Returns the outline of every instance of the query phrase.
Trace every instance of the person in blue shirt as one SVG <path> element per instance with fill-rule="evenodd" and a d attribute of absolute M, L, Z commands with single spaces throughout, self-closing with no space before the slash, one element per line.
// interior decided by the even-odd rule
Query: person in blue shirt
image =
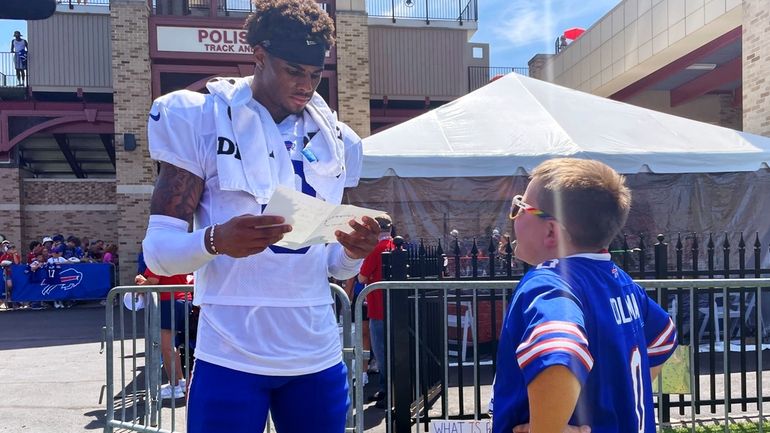
<path fill-rule="evenodd" d="M 502 330 L 494 389 L 493 432 L 561 433 L 565 431 L 590 431 L 594 433 L 653 433 L 655 428 L 651 382 L 677 345 L 676 329 L 668 314 L 646 294 L 644 290 L 612 262 L 606 248 L 626 222 L 632 197 L 623 177 L 599 161 L 563 158 L 549 160 L 536 167 L 524 195 L 513 197 L 510 214 L 516 234 L 515 256 L 534 266 L 522 279 L 513 296 Z"/>
<path fill-rule="evenodd" d="M 70 236 L 66 239 L 66 243 L 62 244 L 64 249 L 62 254 L 65 259 L 70 260 L 74 258 L 79 260 L 83 258 L 84 253 L 81 247 L 81 243 L 80 239 L 74 236 Z"/>

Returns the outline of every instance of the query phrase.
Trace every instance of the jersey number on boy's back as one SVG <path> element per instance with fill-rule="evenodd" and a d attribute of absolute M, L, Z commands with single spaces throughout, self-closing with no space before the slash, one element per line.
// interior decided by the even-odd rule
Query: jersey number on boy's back
<path fill-rule="evenodd" d="M 637 417 L 637 425 L 639 433 L 644 433 L 645 429 L 645 423 L 644 388 L 643 376 L 641 361 L 641 355 L 638 346 L 634 346 L 631 353 L 630 360 L 630 370 L 632 378 L 633 391 L 634 395 L 635 409 Z"/>

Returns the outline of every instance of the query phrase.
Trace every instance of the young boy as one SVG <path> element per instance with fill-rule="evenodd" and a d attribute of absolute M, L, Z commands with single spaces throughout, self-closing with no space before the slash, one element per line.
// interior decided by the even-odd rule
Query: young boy
<path fill-rule="evenodd" d="M 589 426 L 592 432 L 650 433 L 655 431 L 651 381 L 676 347 L 677 334 L 670 317 L 622 270 L 611 261 L 607 246 L 626 222 L 632 198 L 623 177 L 601 162 L 565 158 L 549 160 L 536 167 L 524 195 L 513 197 L 510 216 L 513 220 L 517 241 L 514 255 L 535 266 L 522 280 L 514 294 L 501 336 L 494 392 L 493 432 L 530 431 L 534 433 L 561 433 L 569 426 Z"/>
<path fill-rule="evenodd" d="M 58 245 L 54 245 L 51 250 L 51 257 L 47 259 L 46 272 L 46 277 L 44 281 L 45 284 L 61 284 L 60 273 L 62 269 L 60 265 L 68 263 L 67 261 L 62 255 L 64 251 L 64 244 L 60 243 Z M 58 309 L 65 308 L 64 302 L 57 300 L 54 303 L 54 308 Z"/>

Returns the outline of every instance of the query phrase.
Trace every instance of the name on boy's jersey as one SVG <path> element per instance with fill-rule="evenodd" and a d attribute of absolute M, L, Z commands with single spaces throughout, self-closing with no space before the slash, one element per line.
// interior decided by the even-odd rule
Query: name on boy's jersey
<path fill-rule="evenodd" d="M 627 294 L 624 301 L 623 297 L 618 297 L 610 298 L 610 303 L 615 320 L 618 325 L 629 323 L 640 318 L 639 307 L 636 299 L 632 294 Z"/>

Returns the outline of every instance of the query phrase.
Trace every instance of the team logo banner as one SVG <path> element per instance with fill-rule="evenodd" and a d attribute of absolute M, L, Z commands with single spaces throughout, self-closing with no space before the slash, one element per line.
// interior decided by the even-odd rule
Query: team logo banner
<path fill-rule="evenodd" d="M 33 272 L 27 265 L 14 265 L 11 270 L 13 286 L 11 298 L 14 301 L 45 301 L 85 299 L 104 299 L 112 286 L 112 279 L 113 267 L 108 264 L 47 264 Z"/>

